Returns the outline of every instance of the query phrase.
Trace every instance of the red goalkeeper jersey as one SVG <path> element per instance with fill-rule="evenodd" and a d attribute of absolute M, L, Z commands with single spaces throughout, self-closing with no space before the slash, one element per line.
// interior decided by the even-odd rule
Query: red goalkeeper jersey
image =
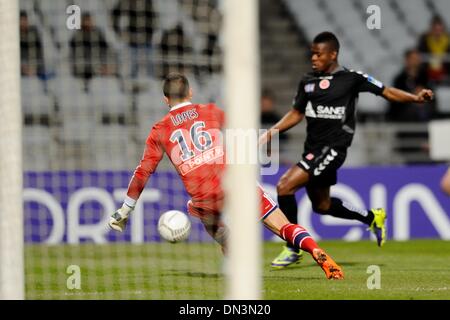
<path fill-rule="evenodd" d="M 180 176 L 188 193 L 193 201 L 223 199 L 223 192 L 221 181 L 225 167 L 225 155 L 222 140 L 221 130 L 224 124 L 224 112 L 214 104 L 194 104 L 187 102 L 172 107 L 166 116 L 154 125 L 146 141 L 146 147 L 139 165 L 136 169 L 129 185 L 127 195 L 133 199 L 138 199 L 147 182 L 148 178 L 156 169 L 165 152 Z"/>

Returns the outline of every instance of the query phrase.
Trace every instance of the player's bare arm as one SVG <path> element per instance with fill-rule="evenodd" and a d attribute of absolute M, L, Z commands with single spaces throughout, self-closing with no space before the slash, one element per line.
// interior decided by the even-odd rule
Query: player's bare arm
<path fill-rule="evenodd" d="M 264 144 L 268 142 L 277 132 L 283 132 L 288 130 L 296 125 L 301 122 L 304 118 L 304 114 L 294 108 L 284 115 L 284 117 L 280 121 L 273 126 L 260 137 L 259 142 L 260 144 Z"/>
<path fill-rule="evenodd" d="M 433 100 L 434 95 L 433 91 L 429 89 L 422 89 L 418 94 L 414 94 L 392 87 L 387 87 L 382 91 L 382 96 L 388 100 L 393 102 L 406 103 L 422 103 Z"/>
<path fill-rule="evenodd" d="M 444 176 L 443 177 L 441 181 L 441 188 L 443 192 L 450 196 L 450 169 L 448 169 L 448 170 Z"/>

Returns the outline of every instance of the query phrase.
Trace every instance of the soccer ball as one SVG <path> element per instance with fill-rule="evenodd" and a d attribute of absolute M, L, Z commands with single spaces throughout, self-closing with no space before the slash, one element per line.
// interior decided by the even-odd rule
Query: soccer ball
<path fill-rule="evenodd" d="M 187 215 L 181 211 L 175 210 L 171 210 L 162 214 L 159 219 L 158 224 L 158 231 L 161 237 L 166 240 L 173 243 L 179 242 L 187 239 L 190 233 L 191 227 L 191 223 Z"/>

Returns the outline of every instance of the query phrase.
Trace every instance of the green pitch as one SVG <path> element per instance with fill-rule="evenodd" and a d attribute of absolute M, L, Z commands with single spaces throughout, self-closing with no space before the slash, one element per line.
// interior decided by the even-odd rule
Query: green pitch
<path fill-rule="evenodd" d="M 221 273 L 222 265 L 221 252 L 215 244 L 165 244 L 130 245 L 132 244 L 44 246 L 28 245 L 25 252 L 26 272 L 26 299 L 219 299 L 223 298 L 225 283 Z M 301 263 L 282 270 L 271 270 L 269 261 L 280 252 L 281 245 L 277 243 L 265 243 L 264 248 L 264 279 L 263 296 L 267 299 L 450 299 L 450 241 L 422 240 L 403 242 L 387 242 L 386 246 L 380 249 L 372 242 L 365 241 L 359 242 L 323 241 L 319 244 L 344 268 L 345 281 L 331 281 L 326 279 L 323 272 L 315 263 L 309 255 L 305 254 Z M 369 289 L 367 285 L 368 279 L 374 273 L 367 273 L 370 265 L 379 267 L 381 289 Z"/>

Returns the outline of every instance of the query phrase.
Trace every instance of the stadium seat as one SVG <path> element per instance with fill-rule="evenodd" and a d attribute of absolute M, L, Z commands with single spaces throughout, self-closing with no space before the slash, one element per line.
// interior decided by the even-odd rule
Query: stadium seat
<path fill-rule="evenodd" d="M 322 31 L 327 30 L 332 30 L 334 29 L 331 23 L 327 18 L 324 13 L 321 9 L 316 1 L 302 0 L 285 0 L 288 6 L 294 14 L 297 20 L 297 23 L 302 27 L 305 32 L 310 42 L 316 34 Z"/>
<path fill-rule="evenodd" d="M 52 98 L 45 92 L 44 85 L 41 80 L 35 77 L 21 77 L 21 93 L 22 109 L 25 116 L 32 117 L 33 122 L 40 117 L 46 117 L 49 121 L 54 115 L 54 102 Z"/>
<path fill-rule="evenodd" d="M 369 163 L 367 148 L 367 142 L 365 138 L 364 132 L 356 129 L 351 148 L 349 148 L 347 157 L 345 163 L 345 167 L 351 167 L 362 166 Z"/>
<path fill-rule="evenodd" d="M 55 160 L 54 151 L 55 142 L 53 140 L 50 129 L 44 126 L 34 125 L 32 126 L 25 126 L 22 133 L 23 137 L 23 165 L 26 170 L 35 171 L 42 171 L 49 170 L 53 167 L 51 162 Z"/>
<path fill-rule="evenodd" d="M 439 113 L 448 114 L 450 114 L 450 87 L 446 87 L 442 86 L 443 87 L 438 87 L 435 91 L 436 100 L 437 104 L 437 109 Z"/>
<path fill-rule="evenodd" d="M 427 7 L 424 0 L 409 0 L 407 1 L 395 1 L 396 4 L 402 12 L 404 16 L 409 27 L 414 31 L 416 36 L 418 36 L 422 33 L 428 28 L 431 17 L 431 11 Z"/>
<path fill-rule="evenodd" d="M 95 77 L 90 81 L 88 90 L 92 100 L 93 106 L 102 116 L 106 116 L 113 122 L 117 122 L 120 118 L 124 120 L 131 112 L 130 103 L 131 102 L 128 96 L 123 91 L 119 80 L 114 77 Z"/>
<path fill-rule="evenodd" d="M 61 76 L 58 76 L 48 81 L 48 87 L 49 93 L 55 96 L 59 100 L 66 98 L 68 94 L 70 97 L 85 93 L 84 83 L 80 79 L 70 76 L 65 75 Z"/>
<path fill-rule="evenodd" d="M 428 123 L 429 140 L 430 150 L 430 156 L 432 160 L 439 161 L 447 161 L 450 157 L 450 148 L 442 147 L 448 145 L 448 138 L 450 135 L 450 119 L 445 119 L 443 120 L 433 120 Z"/>
<path fill-rule="evenodd" d="M 341 0 L 337 1 L 332 1 L 326 2 L 326 5 L 335 18 L 337 24 L 346 30 L 350 28 L 354 28 L 354 26 L 362 23 L 363 21 L 362 17 L 362 13 L 355 8 L 351 0 Z"/>
<path fill-rule="evenodd" d="M 104 1 L 96 0 L 72 0 L 70 4 L 78 5 L 84 12 L 88 12 L 93 13 L 99 11 L 105 11 L 105 6 L 103 2 Z"/>
<path fill-rule="evenodd" d="M 169 109 L 167 105 L 165 104 L 161 90 L 159 90 L 153 87 L 149 90 L 137 96 L 136 106 L 137 108 L 137 120 L 138 130 L 137 134 L 138 140 L 144 142 L 148 135 L 152 126 L 166 115 Z"/>
<path fill-rule="evenodd" d="M 22 93 L 25 93 L 38 95 L 43 94 L 45 90 L 44 85 L 41 80 L 37 77 L 22 77 L 21 80 L 21 85 Z"/>
<path fill-rule="evenodd" d="M 438 12 L 439 13 L 440 13 L 446 24 L 447 28 L 450 26 L 450 15 L 449 17 L 450 9 L 450 2 L 447 0 L 433 0 L 433 3 Z"/>
<path fill-rule="evenodd" d="M 90 145 L 91 153 L 93 156 L 93 169 L 100 170 L 126 170 L 135 168 L 138 163 L 139 159 L 136 155 L 135 150 L 135 144 L 131 138 L 130 131 L 126 126 L 116 125 L 111 125 L 105 126 L 102 125 L 98 126 L 93 134 Z M 144 145 L 142 143 L 141 147 L 143 151 Z"/>
<path fill-rule="evenodd" d="M 403 21 L 398 18 L 400 18 L 395 12 L 389 2 L 382 0 L 361 0 L 362 8 L 366 8 L 372 5 L 376 5 L 380 7 L 381 13 L 381 31 L 385 30 L 389 30 L 389 32 L 379 32 L 380 37 L 386 41 L 390 45 L 389 49 L 396 55 L 402 55 L 403 51 L 408 47 L 414 45 L 416 41 L 415 35 L 409 34 L 407 27 Z M 369 33 L 374 31 L 366 29 Z"/>
<path fill-rule="evenodd" d="M 53 40 L 59 45 L 63 47 L 66 46 L 71 35 L 71 30 L 66 28 L 66 23 L 67 17 L 66 10 L 69 4 L 65 1 L 44 0 L 40 0 L 35 2 L 43 14 L 43 19 L 44 25 L 50 29 L 50 31 L 54 36 Z"/>
<path fill-rule="evenodd" d="M 224 100 L 225 95 L 224 90 L 225 92 L 225 85 L 223 75 L 219 74 L 214 74 L 206 80 L 203 92 L 204 98 L 204 102 L 201 103 L 207 103 L 211 102 L 216 103 L 219 107 L 224 109 L 225 107 L 224 102 L 225 104 L 225 98 Z"/>
<path fill-rule="evenodd" d="M 87 142 L 92 138 L 93 132 L 98 122 L 98 115 L 93 106 L 92 99 L 86 94 L 83 93 L 73 94 L 74 95 L 66 94 L 65 99 L 59 100 L 60 116 L 62 123 L 60 130 L 59 138 L 61 138 L 63 142 Z"/>
<path fill-rule="evenodd" d="M 362 113 L 376 115 L 381 115 L 385 113 L 387 109 L 387 105 L 385 100 L 382 98 L 377 96 L 370 93 L 360 93 L 356 108 L 357 108 L 357 111 Z"/>
<path fill-rule="evenodd" d="M 395 76 L 402 70 L 403 64 L 402 55 L 394 55 L 388 51 L 382 53 L 378 56 L 375 56 L 373 60 L 368 63 L 368 71 L 370 75 L 381 81 L 386 85 L 390 85 L 393 81 Z"/>
<path fill-rule="evenodd" d="M 193 103 L 202 103 L 202 104 L 210 102 L 209 97 L 206 95 L 205 90 L 207 85 L 202 86 L 197 80 L 195 76 L 191 74 L 187 75 L 189 83 L 190 86 L 193 92 Z"/>

